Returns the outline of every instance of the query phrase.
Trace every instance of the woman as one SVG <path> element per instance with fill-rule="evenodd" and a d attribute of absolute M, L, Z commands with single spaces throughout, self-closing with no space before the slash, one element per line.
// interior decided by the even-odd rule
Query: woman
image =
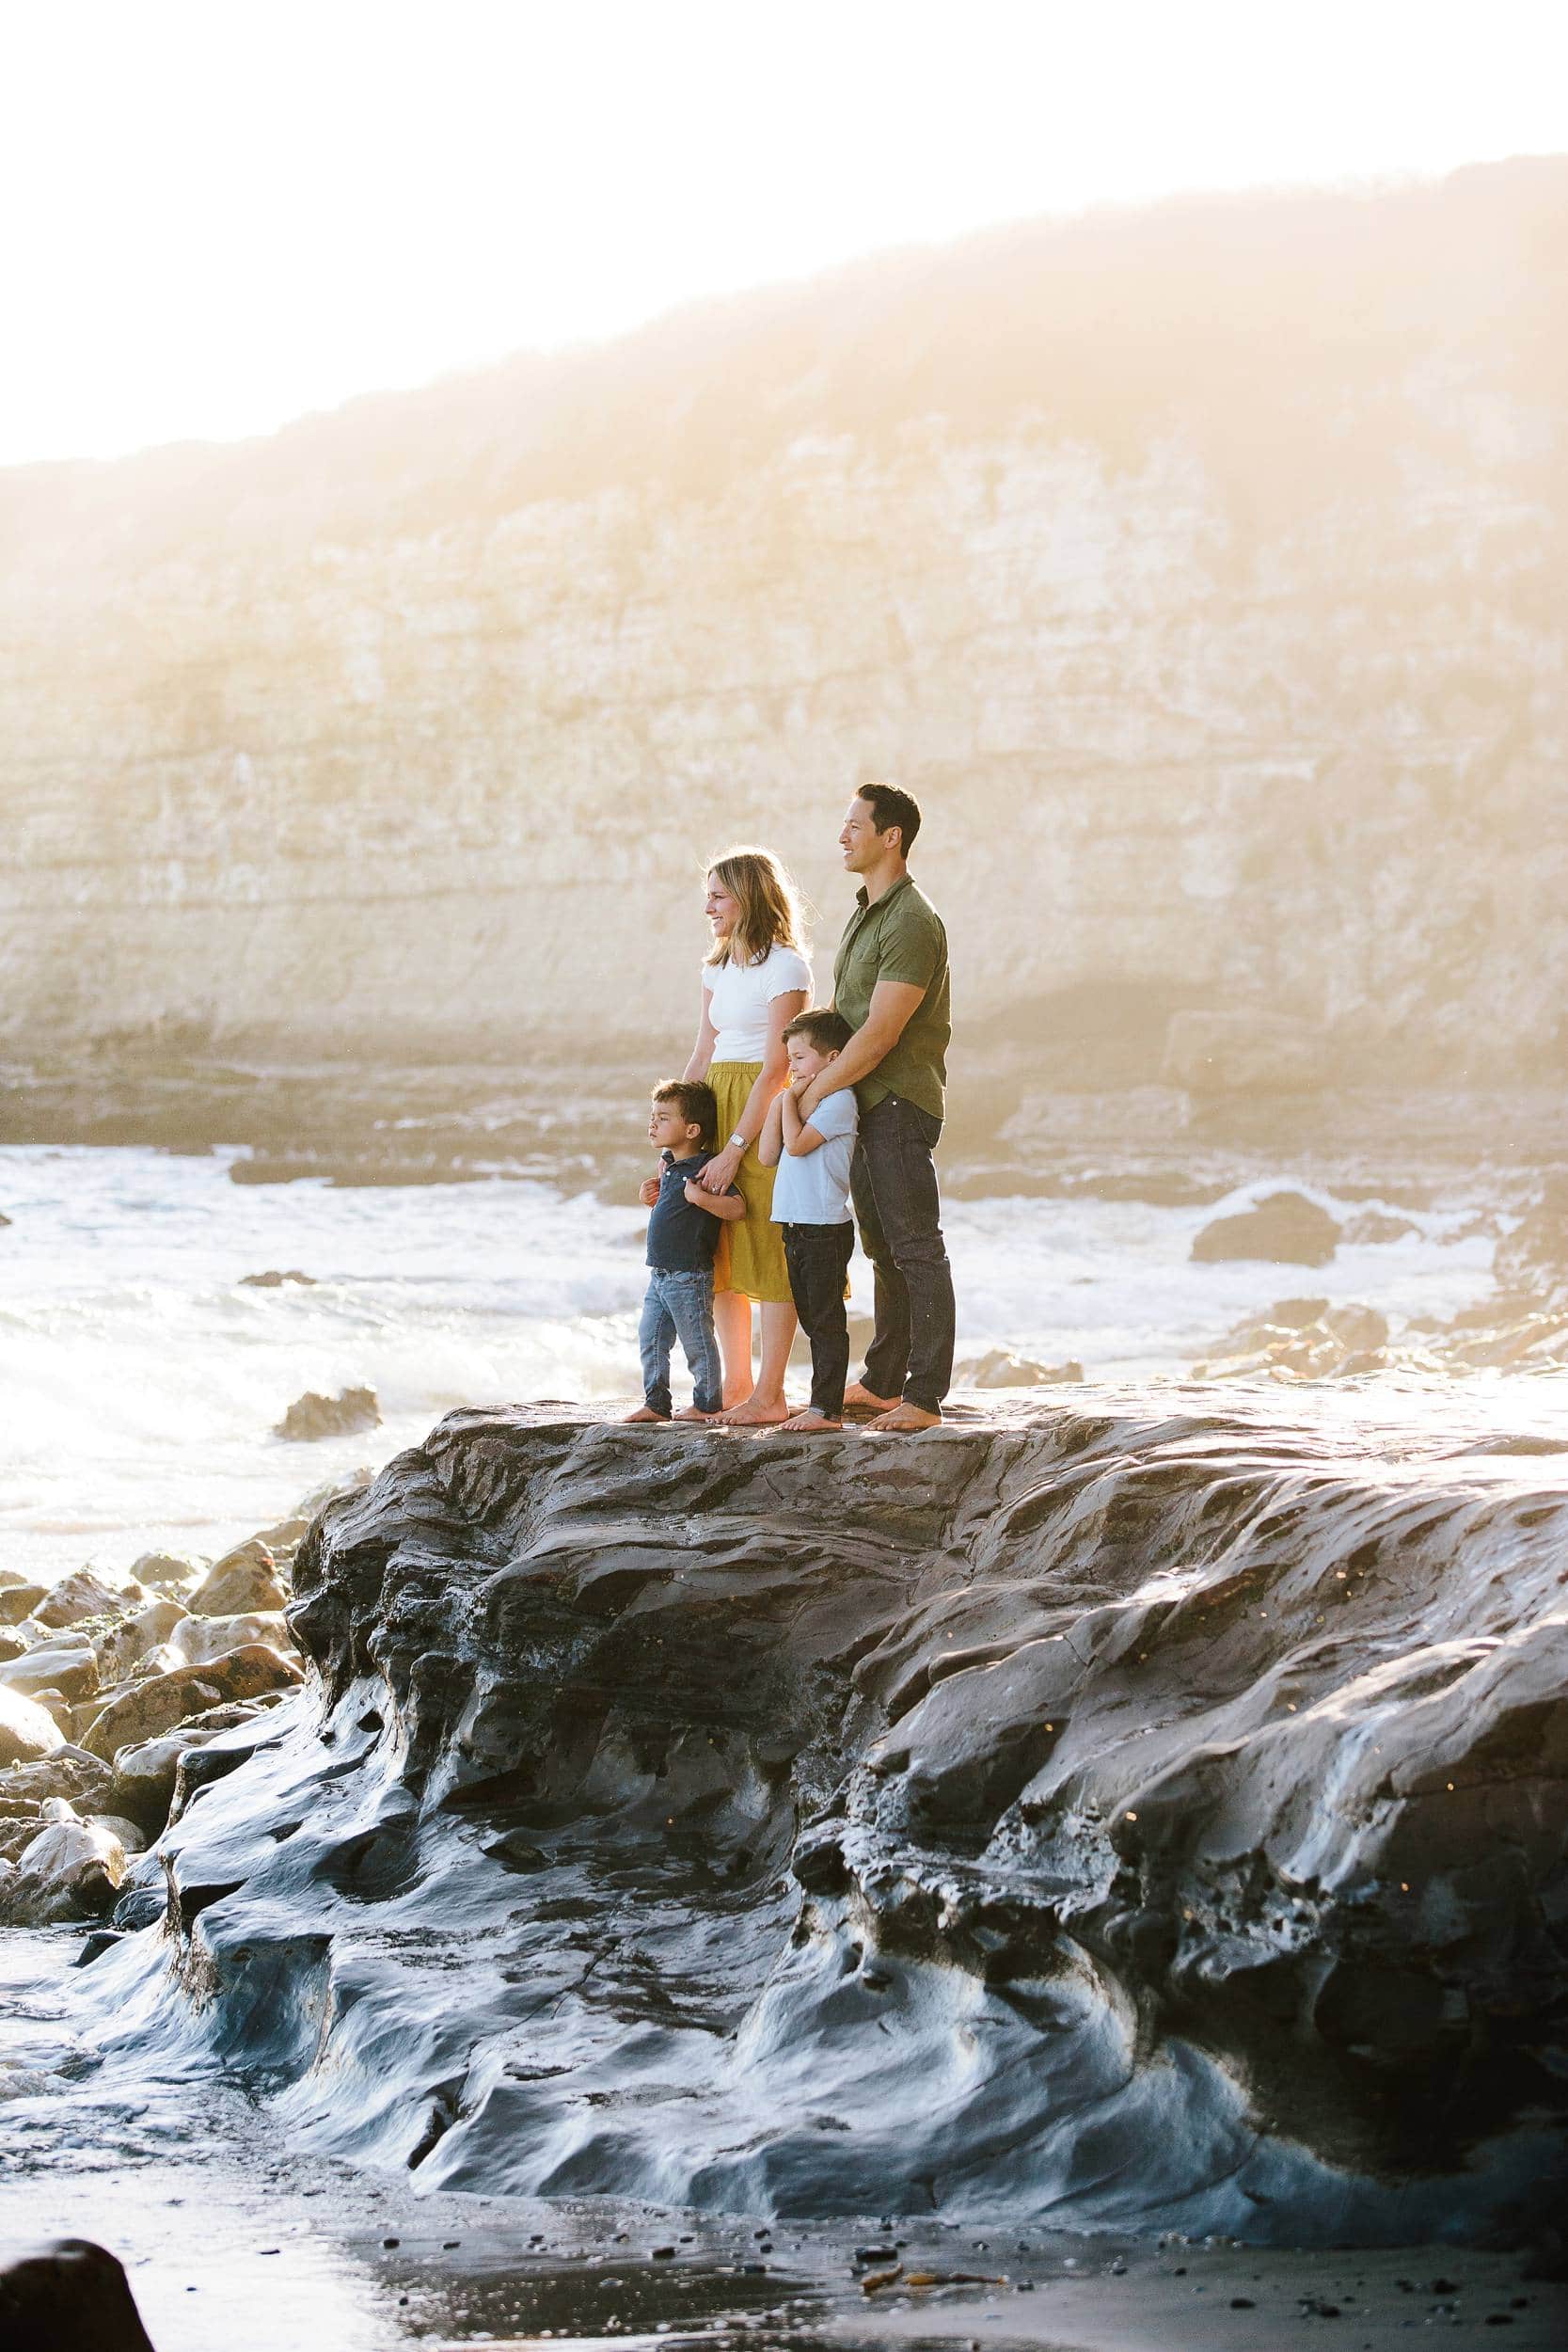
<path fill-rule="evenodd" d="M 709 1081 L 718 1099 L 721 1148 L 700 1176 L 704 1186 L 718 1193 L 736 1184 L 747 1203 L 744 1218 L 726 1226 L 721 1235 L 715 1272 L 714 1315 L 723 1366 L 723 1421 L 736 1424 L 773 1423 L 787 1418 L 783 1381 L 797 1322 L 779 1230 L 770 1223 L 774 1170 L 762 1167 L 754 1150 L 769 1105 L 788 1075 L 783 1030 L 810 1002 L 812 973 L 800 944 L 800 920 L 792 882 L 769 851 L 736 848 L 715 862 L 707 875 L 705 909 L 715 942 L 703 969 L 702 1012 L 696 1043 L 684 1076 Z M 752 1303 L 760 1306 L 760 1362 L 753 1381 L 752 1368 Z"/>

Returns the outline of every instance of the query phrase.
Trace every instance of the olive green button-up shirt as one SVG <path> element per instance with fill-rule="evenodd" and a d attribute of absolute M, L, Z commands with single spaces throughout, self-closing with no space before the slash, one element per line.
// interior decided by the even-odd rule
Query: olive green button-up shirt
<path fill-rule="evenodd" d="M 873 904 L 863 887 L 839 946 L 834 967 L 834 1007 L 855 1031 L 867 1020 L 873 991 L 880 979 L 922 988 L 926 994 L 895 1046 L 855 1089 L 861 1110 L 865 1111 L 894 1093 L 940 1120 L 945 1116 L 945 1053 L 951 1031 L 947 940 L 942 921 L 907 874 Z"/>

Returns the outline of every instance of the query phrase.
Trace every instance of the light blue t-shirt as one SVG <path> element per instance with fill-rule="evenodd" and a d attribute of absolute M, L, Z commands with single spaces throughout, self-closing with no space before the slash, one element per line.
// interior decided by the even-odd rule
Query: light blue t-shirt
<path fill-rule="evenodd" d="M 816 1151 L 796 1158 L 784 1151 L 775 1170 L 772 1221 L 783 1224 L 835 1225 L 852 1221 L 849 1201 L 849 1177 L 859 1116 L 854 1089 L 844 1088 L 822 1098 L 808 1123 L 825 1139 Z"/>

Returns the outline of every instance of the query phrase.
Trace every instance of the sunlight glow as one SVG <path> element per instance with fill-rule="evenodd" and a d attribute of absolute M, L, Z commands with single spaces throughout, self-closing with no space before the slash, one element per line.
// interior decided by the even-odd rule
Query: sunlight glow
<path fill-rule="evenodd" d="M 810 273 L 881 247 L 949 238 L 997 221 L 1173 192 L 1419 173 L 1568 145 L 1561 10 L 1544 0 L 1107 0 L 1092 12 L 1058 0 L 798 0 L 790 8 L 583 0 L 569 10 L 523 0 L 58 0 L 49 10 L 9 11 L 0 33 L 0 187 L 9 226 L 4 284 L 8 357 L 0 391 L 0 463 L 116 453 L 156 440 L 252 434 L 369 389 L 415 383 L 515 351 L 613 334 L 681 302 Z"/>

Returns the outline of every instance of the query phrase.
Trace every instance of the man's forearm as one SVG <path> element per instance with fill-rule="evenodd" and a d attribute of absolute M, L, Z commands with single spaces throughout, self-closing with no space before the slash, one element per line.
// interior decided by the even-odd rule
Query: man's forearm
<path fill-rule="evenodd" d="M 851 1037 L 831 1063 L 813 1079 L 804 1095 L 813 1106 L 830 1093 L 851 1087 L 874 1071 L 896 1041 L 896 1034 L 884 1034 L 867 1025 Z"/>

